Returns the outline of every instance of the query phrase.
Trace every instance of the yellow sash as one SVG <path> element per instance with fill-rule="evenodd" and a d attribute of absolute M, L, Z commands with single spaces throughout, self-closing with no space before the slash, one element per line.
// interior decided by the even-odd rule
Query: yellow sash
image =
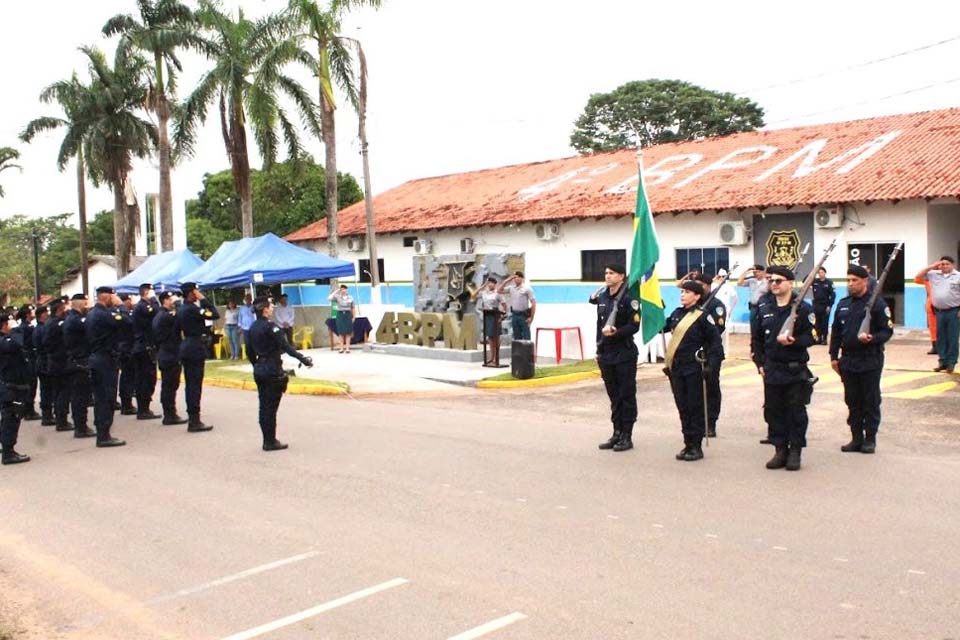
<path fill-rule="evenodd" d="M 696 309 L 685 315 L 674 329 L 672 333 L 672 338 L 667 348 L 664 360 L 665 369 L 671 370 L 676 351 L 681 343 L 687 330 L 703 315 L 703 309 Z"/>

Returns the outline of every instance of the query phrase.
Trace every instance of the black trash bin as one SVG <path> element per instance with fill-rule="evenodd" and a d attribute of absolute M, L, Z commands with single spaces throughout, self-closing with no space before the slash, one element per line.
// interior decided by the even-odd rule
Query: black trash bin
<path fill-rule="evenodd" d="M 517 379 L 531 379 L 534 375 L 535 364 L 534 361 L 534 345 L 533 341 L 527 340 L 514 340 L 511 344 L 511 372 L 513 377 Z"/>

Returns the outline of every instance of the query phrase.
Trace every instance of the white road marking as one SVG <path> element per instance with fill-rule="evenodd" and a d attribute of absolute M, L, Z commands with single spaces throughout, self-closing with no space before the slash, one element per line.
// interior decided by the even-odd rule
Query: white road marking
<path fill-rule="evenodd" d="M 566 510 L 567 508 L 567 506 L 563 505 L 558 505 L 557 504 L 556 509 L 561 510 Z"/>
<path fill-rule="evenodd" d="M 451 488 L 451 485 L 446 483 L 444 483 L 440 485 L 445 488 Z"/>
<path fill-rule="evenodd" d="M 172 593 L 161 595 L 146 601 L 146 605 L 153 605 L 165 602 L 177 598 L 197 593 L 238 580 L 284 566 L 305 560 L 319 555 L 319 551 L 311 551 L 262 565 L 192 587 L 185 588 Z"/>
<path fill-rule="evenodd" d="M 915 570 L 911 569 L 906 572 L 908 573 L 918 575 L 925 575 L 926 573 L 925 571 L 919 570 Z"/>
<path fill-rule="evenodd" d="M 715 539 L 719 538 L 719 536 L 715 534 L 711 534 L 707 533 L 709 534 L 705 534 L 705 537 Z"/>
<path fill-rule="evenodd" d="M 406 584 L 408 580 L 401 578 L 397 578 L 369 588 L 342 597 L 331 601 L 250 629 L 226 637 L 222 640 L 248 640 L 304 620 L 338 607 L 342 606 L 385 590 Z"/>
<path fill-rule="evenodd" d="M 838 562 L 845 563 L 850 561 L 846 558 L 836 557 L 832 559 L 836 562 Z"/>
<path fill-rule="evenodd" d="M 478 495 L 486 493 L 482 490 L 475 490 L 474 493 Z"/>
<path fill-rule="evenodd" d="M 785 547 L 781 546 L 773 546 L 772 548 L 775 550 L 781 551 L 785 551 L 789 550 Z"/>
<path fill-rule="evenodd" d="M 523 498 L 516 498 L 515 501 L 521 503 L 525 503 L 527 499 Z"/>
<path fill-rule="evenodd" d="M 619 516 L 613 515 L 607 515 L 607 518 L 610 519 L 615 520 L 619 520 Z"/>
<path fill-rule="evenodd" d="M 653 528 L 664 528 L 664 525 L 655 523 L 655 524 L 652 525 Z"/>
<path fill-rule="evenodd" d="M 455 636 L 451 636 L 448 640 L 472 640 L 502 628 L 520 620 L 524 620 L 527 616 L 519 612 L 515 612 L 505 616 L 494 620 L 464 632 Z"/>
<path fill-rule="evenodd" d="M 846 609 L 855 609 L 856 607 L 855 605 L 848 603 L 840 603 L 840 607 Z"/>

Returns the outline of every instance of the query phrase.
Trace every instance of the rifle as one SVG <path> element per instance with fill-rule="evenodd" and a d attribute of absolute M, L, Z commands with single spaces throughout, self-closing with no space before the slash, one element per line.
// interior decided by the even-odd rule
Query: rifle
<path fill-rule="evenodd" d="M 810 288 L 815 277 L 820 268 L 835 248 L 839 239 L 843 234 L 842 232 L 834 238 L 830 244 L 824 251 L 820 259 L 813 269 L 809 272 L 797 294 L 794 302 L 791 307 L 790 313 L 783 324 L 779 333 L 778 337 L 792 336 L 794 329 L 800 304 L 803 302 L 804 297 Z"/>
<path fill-rule="evenodd" d="M 625 278 L 621 283 L 620 289 L 614 298 L 613 301 L 612 309 L 606 319 L 603 328 L 605 329 L 613 326 L 616 318 L 616 314 L 619 303 L 625 291 L 628 287 L 627 279 Z M 594 296 L 598 296 L 604 291 L 609 289 L 605 284 L 595 292 Z M 598 351 L 604 335 L 602 329 L 601 331 L 601 335 L 597 342 Z"/>
<path fill-rule="evenodd" d="M 872 309 L 881 292 L 884 283 L 890 271 L 892 266 L 902 247 L 902 240 L 895 248 L 891 254 L 882 272 L 866 305 L 865 314 L 858 331 L 858 338 L 869 335 L 872 318 Z"/>

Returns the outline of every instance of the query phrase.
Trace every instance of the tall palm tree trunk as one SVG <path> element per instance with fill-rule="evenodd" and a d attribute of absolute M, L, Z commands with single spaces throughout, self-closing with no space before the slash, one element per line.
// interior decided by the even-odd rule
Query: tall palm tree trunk
<path fill-rule="evenodd" d="M 80 252 L 81 274 L 82 293 L 89 295 L 88 257 L 87 253 L 86 234 L 87 230 L 84 167 L 83 153 L 82 149 L 78 149 L 77 158 L 77 184 L 78 206 L 79 228 L 79 246 Z"/>
<path fill-rule="evenodd" d="M 127 238 L 127 231 L 126 227 L 127 211 L 123 179 L 115 176 L 111 181 L 114 195 L 114 217 L 113 221 L 115 258 L 117 265 L 117 279 L 121 278 L 128 272 L 129 262 L 126 238 Z"/>
<path fill-rule="evenodd" d="M 232 127 L 232 136 L 231 169 L 236 191 L 240 200 L 242 237 L 253 237 L 253 215 L 250 170 L 247 148 L 245 128 L 242 124 L 234 123 L 236 127 Z"/>
<path fill-rule="evenodd" d="M 338 202 L 335 121 L 333 106 L 328 103 L 325 97 L 321 91 L 321 119 L 322 133 L 325 150 L 325 201 L 327 221 L 328 241 L 328 254 L 334 257 L 338 256 L 338 226 L 337 222 Z"/>
<path fill-rule="evenodd" d="M 158 97 L 157 109 L 159 142 L 158 146 L 160 170 L 159 193 L 160 224 L 161 230 L 159 251 L 163 252 L 173 250 L 173 223 L 171 174 L 171 158 L 168 131 L 168 124 L 170 117 L 170 107 L 165 95 L 161 93 Z"/>

